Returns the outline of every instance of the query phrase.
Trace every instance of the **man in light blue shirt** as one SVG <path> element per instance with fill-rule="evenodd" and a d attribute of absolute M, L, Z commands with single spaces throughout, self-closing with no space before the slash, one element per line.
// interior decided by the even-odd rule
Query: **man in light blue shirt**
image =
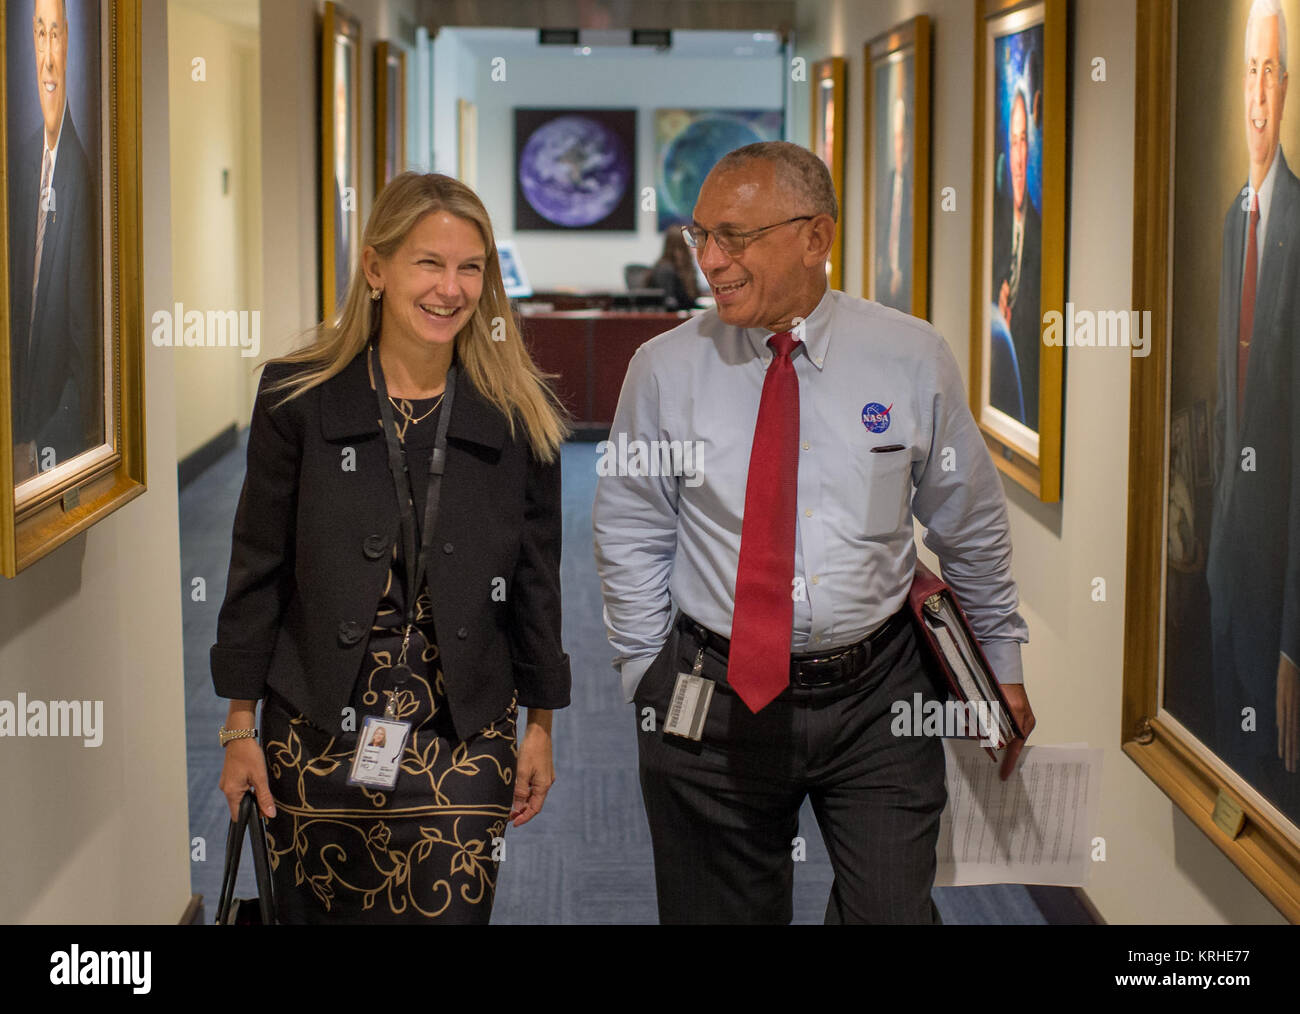
<path fill-rule="evenodd" d="M 923 669 L 905 609 L 915 563 L 912 516 L 918 517 L 1002 684 L 1020 728 L 1028 735 L 1034 720 L 1021 684 L 1020 643 L 1028 640 L 1011 575 L 1009 530 L 1002 487 L 966 402 L 963 380 L 946 344 L 927 323 L 827 288 L 825 268 L 839 212 L 828 170 L 814 154 L 787 142 L 764 142 L 726 155 L 707 177 L 688 230 L 717 307 L 642 345 L 629 365 L 611 433 L 611 452 L 602 463 L 593 516 L 606 623 L 627 699 L 636 700 L 642 788 L 655 851 L 660 917 L 663 922 L 788 922 L 791 917 L 792 845 L 801 801 L 810 795 L 836 871 L 827 922 L 938 922 L 930 897 L 940 812 L 945 800 L 943 748 L 937 738 L 894 736 L 889 729 L 893 702 L 941 696 Z M 790 354 L 798 387 L 793 578 L 771 571 L 792 599 L 789 685 L 756 712 L 730 685 L 728 666 L 751 454 L 773 352 L 767 340 L 785 331 L 798 340 Z M 677 692 L 681 672 L 709 681 L 708 708 Z M 1003 760 L 1003 778 L 1009 775 L 1023 742 L 1014 742 Z M 663 733 L 687 712 L 686 735 Z"/>

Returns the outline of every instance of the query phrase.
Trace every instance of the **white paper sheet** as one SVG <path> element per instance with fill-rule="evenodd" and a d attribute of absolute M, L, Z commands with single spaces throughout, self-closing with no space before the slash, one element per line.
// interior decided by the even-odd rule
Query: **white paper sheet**
<path fill-rule="evenodd" d="M 999 779 L 1000 761 L 996 765 L 975 740 L 945 740 L 948 803 L 942 815 L 937 853 L 936 887 L 1004 883 L 1069 886 L 1086 886 L 1091 863 L 1092 839 L 1098 810 L 1102 749 L 1083 746 L 1025 746 L 1012 777 L 1005 782 Z"/>

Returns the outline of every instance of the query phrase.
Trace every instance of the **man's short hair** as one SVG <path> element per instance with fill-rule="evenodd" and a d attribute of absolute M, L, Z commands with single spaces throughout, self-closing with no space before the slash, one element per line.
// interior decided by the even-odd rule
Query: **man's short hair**
<path fill-rule="evenodd" d="M 1280 0 L 1254 0 L 1247 18 L 1244 47 L 1244 61 L 1248 66 L 1250 58 L 1250 41 L 1252 29 L 1256 21 L 1261 18 L 1276 16 L 1278 20 L 1279 50 L 1280 69 L 1284 74 L 1287 70 L 1287 34 L 1285 13 Z"/>
<path fill-rule="evenodd" d="M 738 148 L 723 156 L 714 166 L 710 173 L 721 173 L 744 169 L 756 162 L 766 162 L 774 167 L 778 184 L 798 202 L 805 205 L 811 214 L 826 214 L 838 222 L 838 203 L 829 169 L 819 156 L 802 146 L 787 141 L 768 141 L 754 143 Z"/>

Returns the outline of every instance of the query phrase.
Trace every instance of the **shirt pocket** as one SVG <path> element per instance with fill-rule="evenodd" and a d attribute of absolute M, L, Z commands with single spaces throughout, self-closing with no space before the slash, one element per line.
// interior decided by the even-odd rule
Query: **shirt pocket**
<path fill-rule="evenodd" d="M 868 537 L 880 537 L 894 534 L 902 527 L 910 511 L 911 490 L 910 475 L 911 455 L 905 446 L 897 450 L 867 453 L 865 467 L 865 501 L 864 534 Z"/>

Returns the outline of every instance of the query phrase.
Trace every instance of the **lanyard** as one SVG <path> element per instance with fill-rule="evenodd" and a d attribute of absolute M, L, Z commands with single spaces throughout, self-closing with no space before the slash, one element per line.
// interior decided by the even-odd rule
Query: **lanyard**
<path fill-rule="evenodd" d="M 399 657 L 392 670 L 395 683 L 400 687 L 412 673 L 405 663 L 411 633 L 417 614 L 416 604 L 432 544 L 433 531 L 438 513 L 441 481 L 445 465 L 446 437 L 455 390 L 456 368 L 454 363 L 449 367 L 429 467 L 428 490 L 418 549 L 414 518 L 414 502 L 403 449 L 400 445 L 381 365 L 372 343 L 369 352 L 388 453 L 390 471 L 393 477 L 400 513 L 400 531 L 405 550 L 405 628 Z M 395 691 L 389 697 L 386 717 L 394 717 L 397 696 Z"/>

